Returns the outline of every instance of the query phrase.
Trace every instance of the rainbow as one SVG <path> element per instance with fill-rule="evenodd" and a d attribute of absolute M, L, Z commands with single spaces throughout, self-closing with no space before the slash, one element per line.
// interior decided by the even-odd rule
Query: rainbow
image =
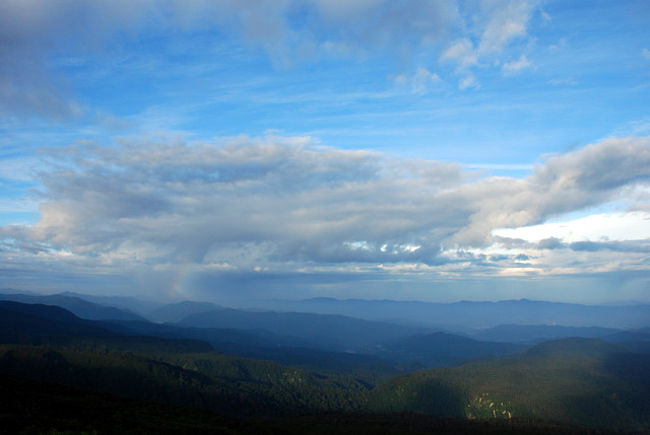
<path fill-rule="evenodd" d="M 167 288 L 167 297 L 172 300 L 177 299 L 186 299 L 188 290 L 190 289 L 191 278 L 194 271 L 193 265 L 189 264 L 180 265 L 173 273 L 169 284 Z"/>

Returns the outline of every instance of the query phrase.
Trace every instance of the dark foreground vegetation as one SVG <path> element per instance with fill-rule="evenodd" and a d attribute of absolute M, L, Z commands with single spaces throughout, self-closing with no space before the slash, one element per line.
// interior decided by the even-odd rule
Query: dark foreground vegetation
<path fill-rule="evenodd" d="M 497 434 L 506 433 L 543 434 L 547 433 L 570 434 L 605 434 L 614 432 L 590 429 L 569 424 L 527 419 L 477 421 L 446 418 L 434 418 L 423 414 L 407 413 L 378 414 L 346 413 L 334 413 L 262 418 L 239 419 L 200 409 L 171 405 L 158 402 L 134 400 L 114 395 L 69 387 L 55 383 L 31 380 L 9 375 L 0 375 L 0 423 L 3 433 L 30 434 L 89 433 L 214 434 L 427 434 L 431 433 L 452 434 Z"/>
<path fill-rule="evenodd" d="M 307 364 L 300 367 L 221 353 L 206 341 L 177 336 L 184 330 L 173 329 L 175 338 L 125 333 L 126 325 L 82 319 L 59 307 L 0 301 L 0 428 L 5 433 L 402 433 L 605 433 L 611 431 L 650 433 L 650 355 L 597 339 L 571 338 L 544 342 L 529 348 L 500 346 L 434 333 L 396 341 L 395 336 L 381 349 L 397 359 L 342 359 L 337 351 L 323 371 Z M 457 360 L 465 349 L 474 361 L 457 366 L 414 371 L 403 368 L 419 366 L 407 356 L 432 361 L 433 348 L 447 350 Z M 507 349 L 512 354 L 501 358 L 493 350 Z M 485 347 L 485 358 L 475 358 L 474 351 Z M 317 355 L 328 356 L 328 351 L 313 349 Z M 393 345 L 399 352 L 389 352 Z"/>

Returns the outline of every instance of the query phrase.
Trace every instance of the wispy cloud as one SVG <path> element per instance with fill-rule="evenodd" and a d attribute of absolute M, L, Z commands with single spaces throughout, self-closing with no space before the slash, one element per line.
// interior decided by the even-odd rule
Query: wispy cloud
<path fill-rule="evenodd" d="M 459 83 L 459 89 L 463 90 L 472 87 L 479 87 L 475 76 L 467 72 L 480 65 L 484 67 L 492 64 L 497 65 L 501 63 L 503 54 L 510 44 L 519 39 L 525 39 L 528 35 L 528 24 L 537 5 L 536 2 L 523 1 L 519 2 L 504 0 L 504 1 L 481 2 L 481 11 L 472 17 L 473 25 L 469 35 L 452 42 L 440 55 L 440 62 L 450 62 L 456 64 L 456 72 L 464 76 Z M 507 75 L 512 75 L 532 65 L 523 53 L 519 60 L 503 63 L 502 72 Z"/>
<path fill-rule="evenodd" d="M 518 38 L 524 38 L 527 34 L 528 24 L 535 6 L 535 2 L 529 1 L 518 1 L 504 0 L 506 1 L 484 2 L 484 8 L 487 9 L 487 22 L 483 31 L 478 49 L 479 55 L 487 55 L 501 52 L 512 41 Z"/>
<path fill-rule="evenodd" d="M 419 95 L 423 95 L 427 93 L 432 89 L 441 85 L 443 81 L 437 73 L 431 72 L 425 67 L 420 66 L 412 76 L 408 76 L 401 74 L 395 77 L 395 82 L 399 85 L 409 87 L 412 93 Z"/>
<path fill-rule="evenodd" d="M 56 71 L 82 65 L 86 59 L 101 56 L 107 51 L 128 45 L 143 34 L 154 34 L 161 29 L 170 29 L 181 34 L 216 31 L 230 39 L 264 49 L 278 68 L 285 68 L 307 59 L 317 59 L 322 56 L 391 57 L 396 64 L 414 65 L 410 60 L 432 50 L 444 49 L 439 57 L 442 62 L 454 62 L 460 71 L 476 65 L 480 58 L 498 55 L 514 40 L 525 37 L 534 4 L 526 2 L 507 2 L 488 3 L 468 16 L 462 16 L 457 2 L 443 2 L 370 0 L 357 2 L 337 2 L 314 0 L 299 2 L 293 0 L 233 1 L 211 2 L 199 0 L 186 2 L 168 1 L 129 2 L 122 0 L 111 2 L 90 0 L 49 2 L 42 0 L 4 2 L 0 7 L 0 26 L 5 43 L 0 55 L 4 67 L 0 72 L 0 109 L 8 113 L 43 116 L 55 120 L 64 120 L 82 116 L 88 110 L 75 96 L 75 90 L 65 76 Z M 477 29 L 469 34 L 463 31 L 469 21 L 479 23 Z M 420 93 L 424 85 L 418 84 L 416 93 Z M 311 25 L 303 26 L 306 16 Z M 415 75 L 419 75 L 421 70 L 416 68 Z M 58 57 L 59 63 L 51 62 Z"/>
<path fill-rule="evenodd" d="M 479 87 L 479 85 L 474 75 L 473 74 L 469 74 L 459 80 L 459 82 L 458 86 L 460 90 L 464 90 L 469 88 L 478 87 Z"/>
<path fill-rule="evenodd" d="M 519 59 L 509 62 L 503 63 L 502 70 L 505 75 L 513 75 L 518 73 L 525 69 L 530 68 L 533 66 L 532 62 L 528 60 L 526 56 L 522 55 Z"/>
<path fill-rule="evenodd" d="M 450 46 L 441 54 L 440 59 L 442 61 L 452 61 L 456 64 L 459 71 L 463 71 L 467 68 L 478 64 L 478 57 L 472 43 L 469 39 L 465 38 L 455 42 Z"/>

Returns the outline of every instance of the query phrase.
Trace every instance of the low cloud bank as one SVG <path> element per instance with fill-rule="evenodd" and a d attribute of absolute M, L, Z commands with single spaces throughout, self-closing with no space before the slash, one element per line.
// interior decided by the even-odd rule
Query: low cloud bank
<path fill-rule="evenodd" d="M 650 141 L 646 138 L 607 140 L 564 155 L 553 156 L 538 164 L 531 175 L 522 179 L 502 177 L 476 178 L 458 165 L 432 161 L 393 159 L 375 152 L 326 148 L 312 145 L 308 138 L 239 139 L 225 145 L 142 143 L 111 147 L 79 146 L 55 153 L 56 169 L 41 175 L 45 188 L 40 197 L 41 220 L 34 226 L 13 226 L 2 228 L 4 252 L 74 256 L 106 266 L 123 262 L 153 265 L 172 263 L 210 264 L 238 268 L 266 267 L 275 264 L 300 265 L 403 262 L 436 265 L 450 260 L 443 251 L 486 248 L 495 242 L 494 229 L 538 224 L 549 218 L 622 198 L 632 186 L 647 185 L 650 175 Z M 621 252 L 626 244 L 570 245 L 573 250 L 590 251 L 602 248 Z M 542 242 L 539 247 L 558 248 L 562 243 Z"/>

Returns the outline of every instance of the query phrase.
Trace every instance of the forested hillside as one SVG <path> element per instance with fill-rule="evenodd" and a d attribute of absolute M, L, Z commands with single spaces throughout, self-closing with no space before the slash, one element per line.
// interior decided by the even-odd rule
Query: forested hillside
<path fill-rule="evenodd" d="M 647 398 L 650 391 L 650 355 L 632 353 L 620 347 L 595 339 L 566 339 L 539 344 L 522 354 L 483 363 L 473 363 L 460 366 L 412 373 L 389 380 L 372 391 L 369 400 L 369 407 L 378 412 L 422 412 L 433 416 L 477 419 L 490 418 L 528 418 L 570 422 L 588 426 L 627 430 L 650 430 L 650 402 Z"/>
<path fill-rule="evenodd" d="M 527 350 L 511 344 L 482 342 L 445 333 L 412 336 L 388 343 L 382 352 L 393 356 L 380 364 L 368 364 L 368 356 L 356 355 L 357 365 L 328 352 L 312 349 L 312 358 L 331 358 L 325 371 L 283 365 L 267 360 L 246 358 L 217 351 L 207 342 L 194 339 L 157 337 L 118 332 L 123 325 L 81 319 L 59 307 L 2 301 L 0 307 L 0 375 L 6 409 L 14 409 L 0 418 L 10 427 L 23 427 L 38 406 L 45 408 L 35 423 L 40 428 L 106 428 L 110 423 L 105 414 L 93 420 L 74 420 L 69 412 L 58 415 L 51 411 L 64 403 L 79 404 L 76 394 L 89 397 L 90 403 L 105 407 L 106 413 L 120 413 L 128 421 L 141 414 L 152 418 L 151 425 L 135 425 L 148 432 L 167 421 L 166 412 L 177 414 L 180 406 L 203 410 L 187 412 L 188 420 L 168 426 L 189 431 L 259 433 L 259 425 L 274 434 L 299 415 L 294 433 L 301 433 L 297 428 L 328 433 L 346 428 L 353 433 L 362 425 L 399 433 L 401 423 L 417 434 L 430 430 L 495 433 L 530 430 L 580 432 L 582 427 L 632 431 L 650 431 L 650 357 L 601 340 L 574 338 L 545 342 Z M 432 360 L 461 362 L 462 357 L 476 360 L 461 365 L 395 375 L 428 359 Z M 126 410 L 115 402 L 118 397 L 131 399 L 134 408 Z M 496 358 L 503 351 L 515 354 Z M 290 348 L 277 347 L 278 355 Z"/>

